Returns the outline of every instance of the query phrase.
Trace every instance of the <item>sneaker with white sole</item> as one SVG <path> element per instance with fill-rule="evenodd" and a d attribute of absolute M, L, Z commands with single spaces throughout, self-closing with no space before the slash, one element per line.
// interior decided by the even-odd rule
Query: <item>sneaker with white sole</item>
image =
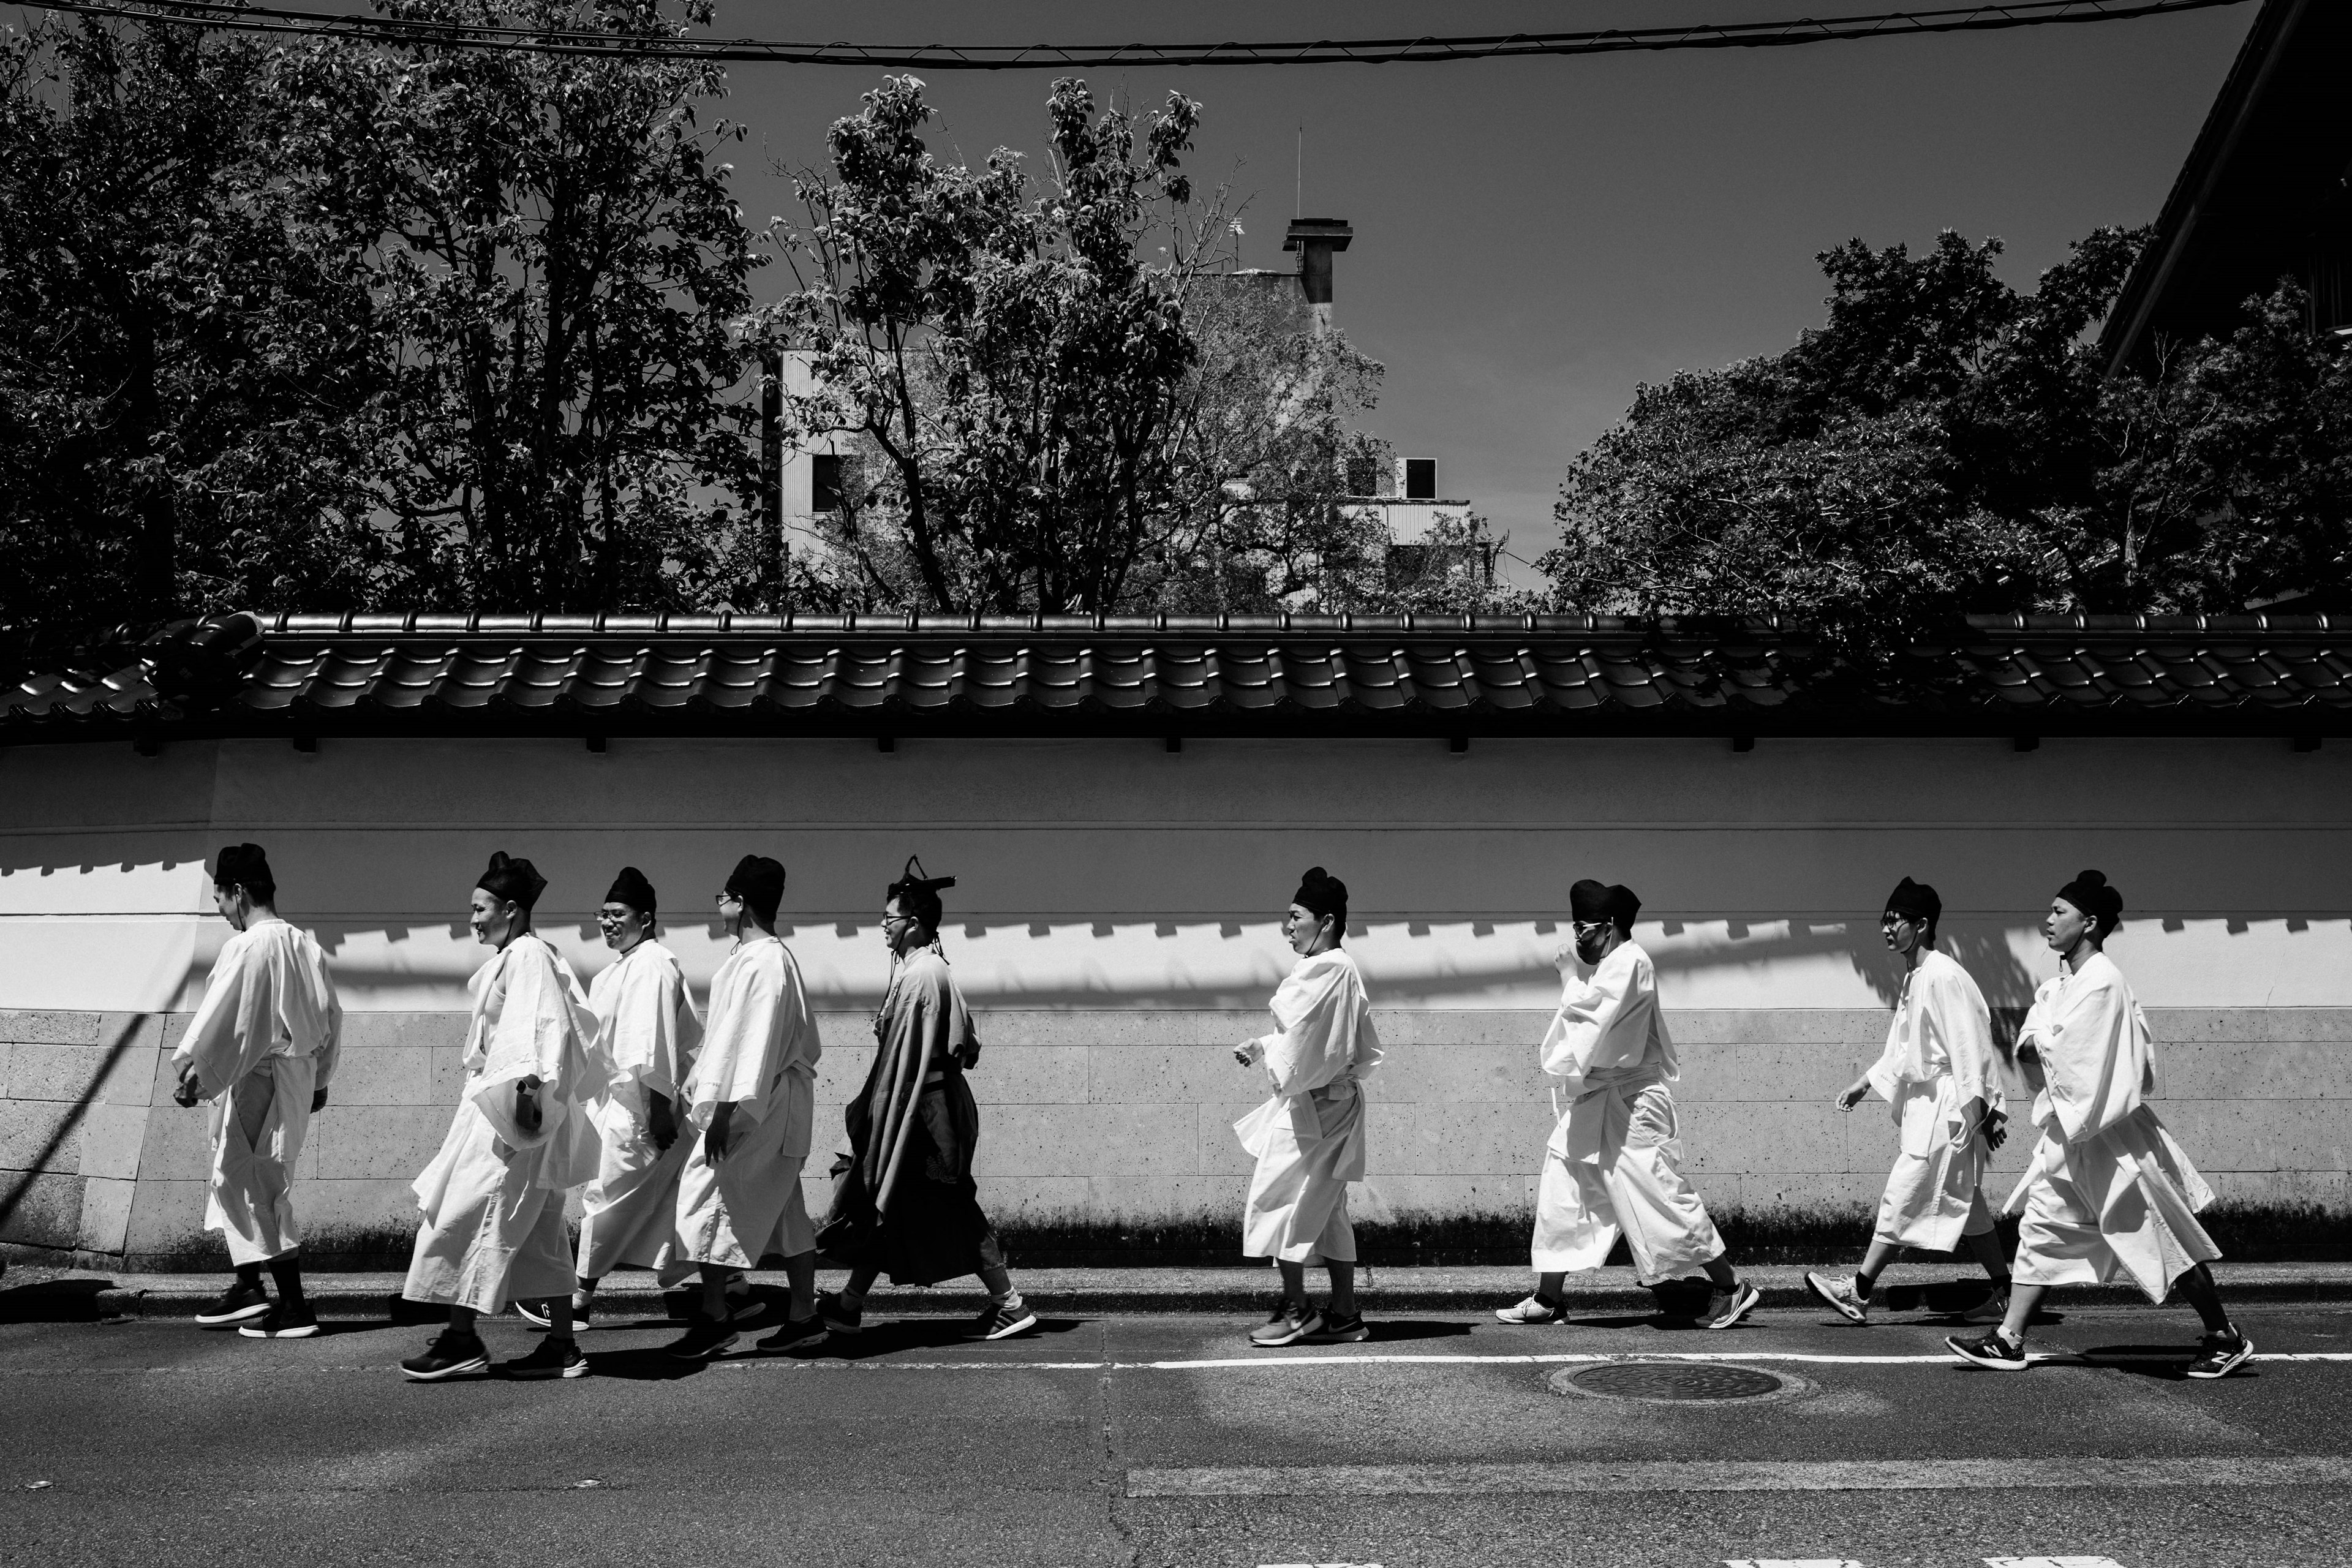
<path fill-rule="evenodd" d="M 971 1337 L 991 1341 L 1012 1337 L 1035 1328 L 1037 1321 L 1035 1315 L 1026 1305 L 1013 1307 L 992 1301 L 977 1317 L 971 1331 Z"/>
<path fill-rule="evenodd" d="M 1814 1296 L 1851 1323 L 1867 1324 L 1869 1301 L 1857 1289 L 1855 1280 L 1852 1277 L 1841 1278 L 1807 1270 L 1803 1277 L 1805 1285 Z"/>
<path fill-rule="evenodd" d="M 1370 1330 L 1360 1313 L 1342 1315 L 1328 1312 L 1321 1314 L 1321 1326 L 1306 1335 L 1306 1342 L 1324 1344 L 1360 1342 L 1370 1339 Z"/>
<path fill-rule="evenodd" d="M 823 1342 L 831 1332 L 821 1315 L 813 1314 L 805 1319 L 788 1320 L 782 1327 L 757 1342 L 756 1349 L 764 1353 L 780 1353 Z"/>
<path fill-rule="evenodd" d="M 1760 1289 L 1746 1280 L 1737 1280 L 1730 1290 L 1717 1290 L 1712 1294 L 1706 1310 L 1699 1321 L 1702 1328 L 1708 1330 L 1726 1330 L 1734 1327 L 1760 1302 Z"/>
<path fill-rule="evenodd" d="M 712 1359 L 723 1353 L 736 1343 L 740 1336 L 731 1321 L 720 1321 L 698 1317 L 691 1321 L 686 1334 L 665 1348 L 665 1353 L 673 1360 L 698 1361 Z"/>
<path fill-rule="evenodd" d="M 1983 1301 L 1959 1314 L 1961 1322 L 1975 1325 L 1997 1325 L 2006 1321 L 2010 1302 L 2008 1292 L 2001 1290 L 1989 1295 Z"/>
<path fill-rule="evenodd" d="M 1948 1349 L 1964 1361 L 1976 1365 L 2001 1371 L 2022 1371 L 2029 1363 L 2022 1341 L 2012 1343 L 1996 1331 L 1979 1339 L 1969 1340 L 1949 1335 L 1945 1342 Z"/>
<path fill-rule="evenodd" d="M 260 1339 L 299 1339 L 316 1336 L 321 1331 L 315 1314 L 306 1304 L 292 1309 L 280 1302 L 259 1320 L 240 1324 L 237 1331 L 241 1336 Z"/>
<path fill-rule="evenodd" d="M 2221 1333 L 2207 1333 L 2202 1339 L 2202 1354 L 2187 1368 L 2187 1377 L 2199 1380 L 2211 1380 L 2224 1377 L 2253 1357 L 2253 1343 L 2233 1325 Z"/>
<path fill-rule="evenodd" d="M 195 1315 L 197 1326 L 206 1328 L 223 1328 L 261 1318 L 271 1310 L 270 1299 L 261 1288 L 233 1284 Z"/>
<path fill-rule="evenodd" d="M 849 1307 L 838 1294 L 826 1294 L 819 1298 L 819 1317 L 829 1332 L 843 1335 L 854 1335 L 862 1331 L 862 1308 Z"/>
<path fill-rule="evenodd" d="M 1260 1348 L 1279 1348 L 1290 1345 L 1321 1330 L 1324 1325 L 1321 1314 L 1310 1308 L 1303 1310 L 1285 1302 L 1277 1306 L 1269 1319 L 1250 1335 L 1250 1343 Z"/>
<path fill-rule="evenodd" d="M 551 1325 L 551 1316 L 534 1304 L 518 1300 L 510 1303 L 515 1314 L 530 1327 L 539 1330 L 548 1330 Z"/>
<path fill-rule="evenodd" d="M 590 1375 L 591 1368 L 586 1357 L 572 1339 L 548 1336 L 524 1357 L 498 1363 L 491 1369 L 493 1375 L 512 1380 L 572 1379 Z"/>
<path fill-rule="evenodd" d="M 436 1381 L 488 1371 L 488 1362 L 486 1346 L 477 1334 L 448 1329 L 437 1336 L 422 1354 L 404 1360 L 400 1364 L 404 1375 L 415 1381 Z"/>
<path fill-rule="evenodd" d="M 1548 1301 L 1538 1295 L 1532 1294 L 1514 1306 L 1495 1310 L 1495 1317 L 1502 1323 L 1518 1325 L 1551 1324 L 1560 1321 L 1565 1316 L 1564 1302 Z"/>

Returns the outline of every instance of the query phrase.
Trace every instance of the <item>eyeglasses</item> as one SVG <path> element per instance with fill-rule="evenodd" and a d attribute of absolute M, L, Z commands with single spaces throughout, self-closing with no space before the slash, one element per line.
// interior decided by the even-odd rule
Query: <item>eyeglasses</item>
<path fill-rule="evenodd" d="M 731 902 L 740 903 L 741 900 L 740 895 L 728 891 L 723 890 L 716 895 L 716 900 L 719 905 L 723 906 Z"/>
<path fill-rule="evenodd" d="M 1891 930 L 1899 926 L 1917 923 L 1914 918 L 1906 915 L 1887 914 L 1883 916 L 1880 923 L 1882 930 Z"/>
<path fill-rule="evenodd" d="M 618 926 L 633 915 L 635 910 L 599 910 L 594 917 L 597 923 L 602 926 Z"/>
<path fill-rule="evenodd" d="M 1612 922 L 1605 921 L 1571 921 L 1571 930 L 1580 936 L 1598 935 L 1611 929 Z"/>

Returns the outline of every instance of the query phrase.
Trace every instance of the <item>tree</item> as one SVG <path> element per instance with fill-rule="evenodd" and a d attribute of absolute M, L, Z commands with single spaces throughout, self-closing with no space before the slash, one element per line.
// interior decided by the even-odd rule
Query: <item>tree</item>
<path fill-rule="evenodd" d="M 1 623 L 27 630 L 159 618 L 221 604 L 299 603 L 323 610 L 367 602 L 384 563 L 362 483 L 372 403 L 384 383 L 372 353 L 373 308 L 352 247 L 297 198 L 278 158 L 281 132 L 270 52 L 253 43 L 173 26 L 121 29 L 88 23 L 0 34 L 0 466 Z"/>
<path fill-rule="evenodd" d="M 363 245 L 391 368 L 373 489 L 410 592 L 494 607 L 559 610 L 684 605 L 760 598 L 758 528 L 737 499 L 756 494 L 756 462 L 740 402 L 751 360 L 739 327 L 752 307 L 748 279 L 765 258 L 728 190 L 729 165 L 713 155 L 744 131 L 724 118 L 705 128 L 696 106 L 724 95 L 721 68 L 693 61 L 324 42 L 290 57 L 282 73 L 304 134 L 292 157 L 353 243 Z M 602 31 L 622 39 L 675 37 L 712 18 L 709 0 L 376 0 L 389 16 L 536 30 Z"/>
<path fill-rule="evenodd" d="M 1097 610 L 1120 604 L 1181 474 L 1182 387 L 1199 351 L 1183 321 L 1184 290 L 1210 258 L 1201 236 L 1182 223 L 1192 191 L 1180 163 L 1198 120 L 1198 106 L 1176 94 L 1141 126 L 1115 108 L 1099 113 L 1082 82 L 1057 81 L 1049 102 L 1052 183 L 1038 195 L 1019 154 L 999 148 L 979 170 L 938 161 L 919 138 L 930 112 L 915 78 L 890 78 L 829 133 L 833 177 L 808 171 L 797 182 L 807 219 L 785 241 L 800 286 L 768 315 L 776 340 L 804 357 L 814 388 L 788 396 L 788 416 L 801 433 L 850 436 L 866 455 L 838 538 L 868 591 L 945 609 Z M 1168 261 L 1147 267 L 1138 249 L 1156 237 Z"/>
<path fill-rule="evenodd" d="M 1821 258 L 1832 284 L 1828 321 L 1785 353 L 1640 388 L 1628 416 L 1571 465 L 1558 506 L 1562 542 L 1541 562 L 1564 607 L 1642 613 L 1780 614 L 1805 624 L 1861 670 L 1971 612 L 2053 609 L 2225 612 L 2297 592 L 2341 592 L 2347 582 L 2346 437 L 2352 435 L 2352 362 L 2341 344 L 2303 334 L 2293 289 L 2251 305 L 2251 321 L 2231 342 L 2179 348 L 2153 371 L 2108 376 L 2084 335 L 2110 306 L 2143 237 L 2103 228 L 2021 295 L 1994 275 L 1999 242 L 1972 246 L 1948 232 L 1926 256 L 1851 243 Z"/>

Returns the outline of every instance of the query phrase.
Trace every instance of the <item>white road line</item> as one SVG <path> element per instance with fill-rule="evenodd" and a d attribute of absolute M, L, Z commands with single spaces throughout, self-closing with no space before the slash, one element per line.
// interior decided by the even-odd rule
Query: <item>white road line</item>
<path fill-rule="evenodd" d="M 2055 1556 L 1998 1556 L 1982 1559 L 1989 1568 L 2122 1568 L 2121 1564 L 2109 1557 L 2075 1555 Z"/>
<path fill-rule="evenodd" d="M 1725 1568 L 1863 1568 L 1863 1564 L 1854 1560 L 1840 1559 L 1816 1559 L 1796 1560 L 1767 1559 L 1744 1559 L 1740 1560 L 1725 1560 Z"/>
<path fill-rule="evenodd" d="M 1950 1353 L 1843 1355 L 1731 1350 L 1718 1352 L 1642 1352 L 1496 1355 L 1420 1353 L 1289 1355 L 1139 1362 L 1109 1361 L 920 1361 L 772 1357 L 732 1357 L 704 1363 L 716 1371 L 767 1371 L 1082 1372 L 1329 1368 L 1354 1365 L 1583 1365 L 1636 1362 L 1737 1363 L 1789 1363 L 1804 1364 L 1956 1366 L 1962 1364 Z M 228 1363 L 205 1362 L 154 1367 L 0 1367 L 0 1378 L 121 1376 L 213 1373 L 227 1369 Z M 2033 1365 L 2086 1366 L 2186 1361 L 2192 1352 L 2186 1346 L 2177 1352 L 2156 1351 L 2086 1355 L 2057 1351 L 2032 1356 Z M 305 1366 L 275 1360 L 268 1364 L 273 1376 L 299 1369 L 318 1372 L 389 1372 L 396 1363 L 337 1363 Z M 2258 1363 L 2352 1363 L 2351 1352 L 2265 1352 L 2252 1358 Z"/>
<path fill-rule="evenodd" d="M 2119 1459 L 2070 1457 L 2063 1460 L 1979 1459 L 1834 1461 L 1671 1461 L 1139 1469 L 1128 1471 L 1126 1495 L 1130 1498 L 1543 1494 L 1594 1492 L 1683 1492 L 1955 1490 L 2002 1488 L 2105 1489 L 2158 1488 L 2352 1486 L 2352 1457 L 2316 1456 L 2267 1458 Z"/>

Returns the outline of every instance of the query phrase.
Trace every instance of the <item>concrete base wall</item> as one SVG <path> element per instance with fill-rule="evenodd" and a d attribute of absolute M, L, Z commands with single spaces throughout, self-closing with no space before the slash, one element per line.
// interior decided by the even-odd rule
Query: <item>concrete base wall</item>
<path fill-rule="evenodd" d="M 1010 1231 L 1082 1237 L 1158 1227 L 1196 1231 L 1235 1222 L 1249 1167 L 1230 1124 L 1254 1104 L 1255 1076 L 1232 1062 L 1231 1044 L 1265 1027 L 1250 1011 L 1005 1010 L 982 1015 L 986 1051 L 971 1081 L 984 1110 L 978 1164 L 985 1206 Z M 216 1264 L 220 1244 L 202 1235 L 207 1117 L 172 1103 L 167 1053 L 185 1014 L 0 1013 L 0 1194 L 20 1190 L 0 1242 L 113 1257 L 148 1266 Z M 1829 1101 L 1877 1053 L 1885 1015 L 1857 1010 L 1690 1010 L 1672 1016 L 1685 1069 L 1677 1095 L 1691 1172 L 1718 1215 L 1787 1230 L 1864 1226 L 1895 1149 L 1894 1125 L 1875 1100 L 1843 1116 Z M 1390 1058 L 1372 1086 L 1370 1172 L 1351 1202 L 1360 1223 L 1445 1227 L 1524 1216 L 1553 1116 L 1534 1047 L 1548 1016 L 1534 1011 L 1384 1010 L 1376 1016 Z M 2352 1209 L 2352 1009 L 2158 1009 L 2149 1017 L 2163 1044 L 2160 1110 L 2226 1203 L 2252 1210 Z M 439 1145 L 459 1088 L 462 1013 L 354 1014 L 330 1109 L 313 1121 L 297 1200 L 318 1248 L 381 1254 L 415 1227 L 409 1182 Z M 827 1013 L 808 1203 L 821 1214 L 844 1101 L 861 1084 L 873 1051 L 866 1015 Z M 2021 1136 L 1996 1158 L 1994 1189 L 2004 1196 L 2029 1148 Z"/>
<path fill-rule="evenodd" d="M 1765 741 L 1745 754 L 1720 742 L 1621 740 L 614 740 L 603 754 L 568 740 L 327 740 L 309 753 L 267 741 L 0 750 L 0 1242 L 131 1257 L 220 1255 L 198 1232 L 205 1117 L 169 1104 L 158 1061 L 229 931 L 211 910 L 205 858 L 242 839 L 268 848 L 285 915 L 318 933 L 349 1017 L 347 1064 L 303 1163 L 312 1235 L 381 1250 L 412 1227 L 406 1186 L 446 1128 L 467 977 L 486 958 L 463 921 L 469 888 L 492 848 L 531 857 L 551 880 L 536 925 L 587 977 L 611 960 L 590 917 L 621 865 L 641 867 L 663 896 L 662 930 L 700 998 L 726 952 L 711 897 L 742 853 L 774 854 L 791 871 L 780 917 L 826 1030 L 820 1174 L 870 1043 L 866 1018 L 887 980 L 882 891 L 910 851 L 954 877 L 943 940 L 990 1046 L 973 1087 L 988 1104 L 979 1163 L 988 1204 L 1008 1228 L 1076 1236 L 1232 1225 L 1245 1172 L 1229 1125 L 1258 1092 L 1228 1047 L 1269 1027 L 1265 1003 L 1292 962 L 1278 926 L 1300 870 L 1321 863 L 1351 885 L 1350 932 L 1392 1057 L 1374 1092 L 1363 1221 L 1507 1238 L 1525 1210 L 1550 1115 L 1534 1047 L 1559 992 L 1568 887 L 1582 875 L 1631 884 L 1688 1069 L 1681 1098 L 1693 1171 L 1722 1213 L 1860 1226 L 1895 1144 L 1883 1109 L 1837 1115 L 1828 1100 L 1874 1056 L 1902 978 L 1876 925 L 1885 893 L 1905 874 L 1936 883 L 1947 907 L 1941 940 L 2000 1009 L 2019 1010 L 2056 963 L 2036 931 L 2053 890 L 2086 865 L 2105 869 L 2128 901 L 2111 949 L 2164 1038 L 2166 1116 L 2233 1205 L 2351 1212 L 2344 1149 L 2352 1123 L 2352 746 L 2295 753 L 2284 740 L 2063 740 L 2021 754 L 2000 742 L 1922 738 Z"/>

